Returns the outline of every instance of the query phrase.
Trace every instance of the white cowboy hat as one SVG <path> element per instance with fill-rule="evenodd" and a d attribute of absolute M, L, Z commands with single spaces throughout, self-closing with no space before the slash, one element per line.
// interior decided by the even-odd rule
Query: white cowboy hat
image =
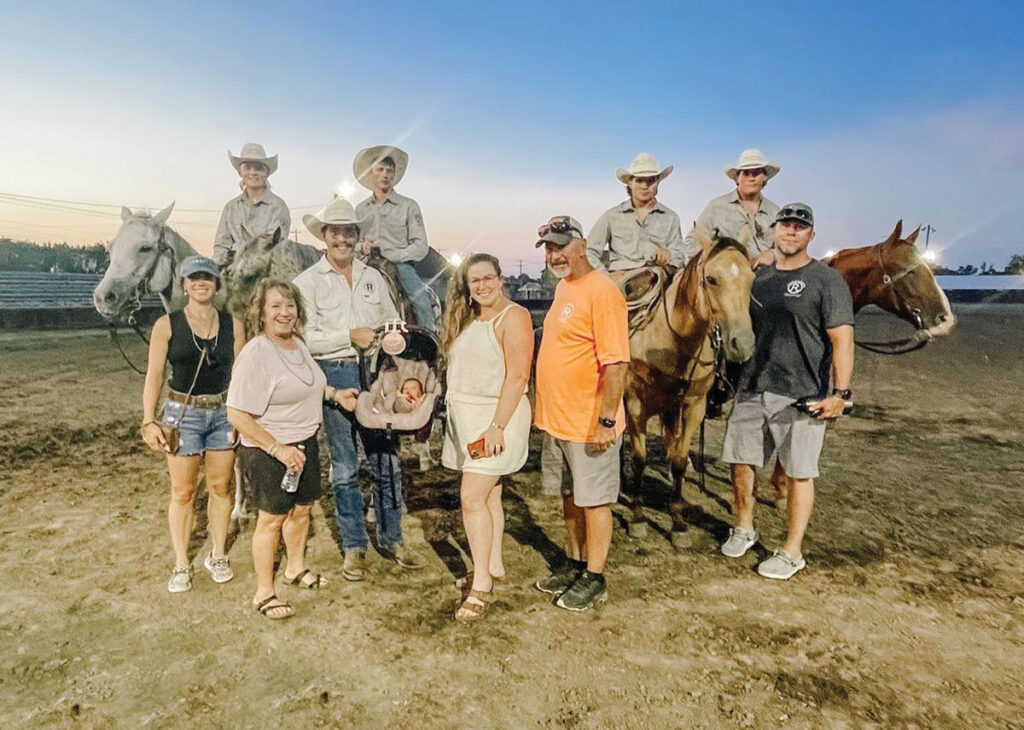
<path fill-rule="evenodd" d="M 766 160 L 762 152 L 757 149 L 747 149 L 742 152 L 735 166 L 726 166 L 724 169 L 725 174 L 731 179 L 735 181 L 740 170 L 761 168 L 765 169 L 767 178 L 769 179 L 775 176 L 779 172 L 781 168 L 778 162 Z"/>
<path fill-rule="evenodd" d="M 262 145 L 255 143 L 245 143 L 238 156 L 233 155 L 229 149 L 228 154 L 229 160 L 234 168 L 238 171 L 242 162 L 247 161 L 256 161 L 265 164 L 268 168 L 268 176 L 276 171 L 278 164 L 278 155 L 268 157 Z"/>
<path fill-rule="evenodd" d="M 347 199 L 338 197 L 317 214 L 307 214 L 303 216 L 303 222 L 309 231 L 318 239 L 324 240 L 323 229 L 328 225 L 361 225 L 365 218 L 357 218 L 353 206 Z"/>
<path fill-rule="evenodd" d="M 409 155 L 397 147 L 389 145 L 377 145 L 360 150 L 356 155 L 353 162 L 353 173 L 358 183 L 369 190 L 373 188 L 365 179 L 370 170 L 379 162 L 389 156 L 395 163 L 395 171 L 392 185 L 396 187 L 403 177 L 408 166 Z"/>
<path fill-rule="evenodd" d="M 640 153 L 632 161 L 629 169 L 619 168 L 616 171 L 616 176 L 620 182 L 628 183 L 631 177 L 657 177 L 659 182 L 667 177 L 673 171 L 674 166 L 670 165 L 660 171 L 656 160 L 653 155 L 646 153 Z"/>

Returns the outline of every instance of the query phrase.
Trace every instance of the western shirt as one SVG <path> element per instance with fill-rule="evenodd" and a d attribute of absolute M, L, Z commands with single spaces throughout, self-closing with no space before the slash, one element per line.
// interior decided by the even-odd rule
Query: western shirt
<path fill-rule="evenodd" d="M 737 239 L 745 225 L 749 224 L 751 236 L 748 245 L 748 254 L 753 257 L 774 247 L 774 239 L 772 225 L 780 207 L 772 201 L 762 196 L 758 210 L 752 218 L 748 215 L 741 202 L 737 191 L 735 189 L 729 193 L 712 199 L 698 217 L 695 226 L 711 237 L 725 237 Z M 686 237 L 687 245 L 699 247 L 695 231 L 691 230 Z"/>
<path fill-rule="evenodd" d="M 357 356 L 357 351 L 350 339 L 349 330 L 360 327 L 376 328 L 399 316 L 389 288 L 380 272 L 356 259 L 352 266 L 352 285 L 350 286 L 346 277 L 334 269 L 325 257 L 295 277 L 293 282 L 300 291 L 307 313 L 307 324 L 305 330 L 306 343 L 313 357 L 318 361 Z"/>
<path fill-rule="evenodd" d="M 364 238 L 372 237 L 385 258 L 396 263 L 408 262 L 413 263 L 421 260 L 428 254 L 428 242 L 421 212 L 417 202 L 392 190 L 382 203 L 378 203 L 373 196 L 363 201 L 356 206 L 357 217 L 363 218 L 362 231 Z"/>
<path fill-rule="evenodd" d="M 244 192 L 224 205 L 214 240 L 214 259 L 220 266 L 226 262 L 229 252 L 235 249 L 237 244 L 265 233 L 272 233 L 280 226 L 283 240 L 289 237 L 291 222 L 289 209 L 280 197 L 267 190 L 257 203 L 252 203 Z"/>
<path fill-rule="evenodd" d="M 678 267 L 684 265 L 695 252 L 685 248 L 678 215 L 657 201 L 642 223 L 637 220 L 632 202 L 627 200 L 605 212 L 595 224 L 587 238 L 588 259 L 595 268 L 604 269 L 601 257 L 606 245 L 609 250 L 608 271 L 637 269 L 648 263 L 658 248 L 670 249 L 670 263 Z"/>

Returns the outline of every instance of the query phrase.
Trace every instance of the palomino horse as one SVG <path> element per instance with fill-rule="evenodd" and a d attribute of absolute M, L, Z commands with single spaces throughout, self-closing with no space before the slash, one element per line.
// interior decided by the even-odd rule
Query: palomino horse
<path fill-rule="evenodd" d="M 903 221 L 901 219 L 887 239 L 875 245 L 841 250 L 825 262 L 840 272 L 851 292 L 855 312 L 868 305 L 875 305 L 914 325 L 917 331 L 913 337 L 894 342 L 878 343 L 857 342 L 864 348 L 880 354 L 902 354 L 921 348 L 934 338 L 948 335 L 955 326 L 956 320 L 946 296 L 936 281 L 927 262 L 922 259 L 914 245 L 920 231 L 920 226 L 905 238 L 901 238 Z M 777 460 L 771 479 L 775 492 L 776 507 L 785 508 L 788 496 L 787 476 Z"/>
<path fill-rule="evenodd" d="M 698 231 L 703 251 L 678 272 L 665 289 L 650 319 L 630 336 L 631 360 L 625 388 L 626 419 L 632 451 L 624 461 L 632 493 L 627 502 L 632 512 L 627 527 L 631 536 L 641 536 L 647 527 L 642 510 L 642 475 L 647 458 L 646 431 L 648 420 L 655 414 L 660 418 L 673 484 L 673 496 L 669 511 L 672 519 L 671 541 L 674 547 L 684 547 L 688 542 L 683 485 L 690 444 L 704 417 L 707 393 L 714 380 L 719 348 L 729 362 L 743 362 L 751 356 L 755 344 L 749 311 L 751 286 L 754 278 L 744 242 L 726 238 L 714 241 Z"/>

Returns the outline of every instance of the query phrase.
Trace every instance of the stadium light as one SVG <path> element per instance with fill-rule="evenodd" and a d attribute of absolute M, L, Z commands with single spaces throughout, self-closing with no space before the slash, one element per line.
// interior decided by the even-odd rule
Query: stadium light
<path fill-rule="evenodd" d="M 938 257 L 935 250 L 927 250 L 922 253 L 922 258 L 929 263 L 934 263 L 937 261 Z"/>
<path fill-rule="evenodd" d="M 449 263 L 453 266 L 457 267 L 462 263 L 463 257 L 458 253 L 453 253 L 449 259 Z"/>
<path fill-rule="evenodd" d="M 826 258 L 831 258 L 836 255 L 836 251 L 831 249 L 826 252 L 825 257 Z"/>
<path fill-rule="evenodd" d="M 349 199 L 353 194 L 355 190 L 354 184 L 350 180 L 346 180 L 338 185 L 337 190 L 338 197 Z"/>

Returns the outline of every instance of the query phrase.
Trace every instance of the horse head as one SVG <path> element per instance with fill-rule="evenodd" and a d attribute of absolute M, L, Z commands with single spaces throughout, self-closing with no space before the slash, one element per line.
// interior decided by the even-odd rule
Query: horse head
<path fill-rule="evenodd" d="M 283 235 L 280 226 L 273 231 L 250 237 L 243 225 L 242 232 L 246 237 L 236 245 L 231 262 L 224 271 L 224 281 L 228 294 L 228 309 L 231 313 L 244 319 L 251 293 L 256 283 L 261 279 L 271 275 L 275 250 L 282 241 Z M 289 280 L 295 275 L 293 271 L 291 275 L 278 277 Z"/>
<path fill-rule="evenodd" d="M 703 251 L 689 265 L 694 267 L 693 274 L 698 277 L 699 291 L 696 301 L 698 309 L 706 309 L 705 314 L 719 329 L 726 359 L 732 362 L 743 362 L 750 358 L 754 349 L 754 336 L 750 314 L 751 287 L 755 277 L 746 251 L 750 235 L 749 228 L 745 227 L 738 240 L 729 238 L 712 239 L 698 229 L 697 235 Z"/>
<path fill-rule="evenodd" d="M 138 301 L 143 289 L 155 292 L 169 291 L 173 283 L 174 267 L 173 252 L 165 238 L 165 224 L 174 207 L 174 202 L 154 215 L 135 213 L 123 206 L 121 215 L 122 225 L 108 246 L 110 260 L 108 268 L 93 294 L 94 305 L 99 314 L 108 320 L 128 317 L 138 306 Z"/>
<path fill-rule="evenodd" d="M 939 286 L 928 264 L 919 254 L 915 246 L 920 230 L 920 226 L 905 238 L 901 238 L 902 219 L 887 239 L 879 245 L 880 260 L 883 271 L 883 288 L 875 304 L 899 316 L 934 337 L 947 335 L 955 325 L 955 317 L 951 310 L 948 298 Z"/>

